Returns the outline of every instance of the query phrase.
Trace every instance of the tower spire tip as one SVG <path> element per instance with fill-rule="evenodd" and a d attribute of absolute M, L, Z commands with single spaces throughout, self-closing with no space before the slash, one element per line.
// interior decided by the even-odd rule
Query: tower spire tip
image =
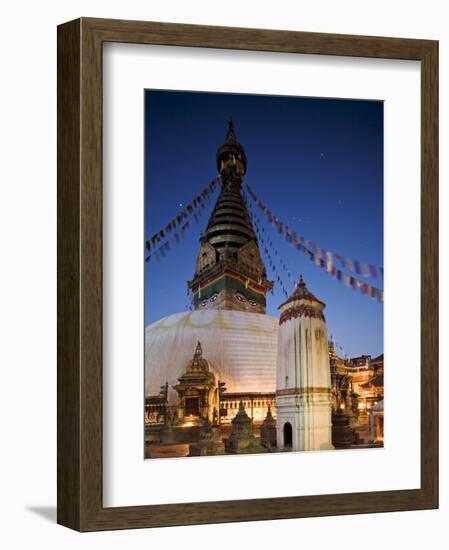
<path fill-rule="evenodd" d="M 226 141 L 236 141 L 235 126 L 232 116 L 229 117 L 228 125 L 228 129 L 226 137 Z"/>

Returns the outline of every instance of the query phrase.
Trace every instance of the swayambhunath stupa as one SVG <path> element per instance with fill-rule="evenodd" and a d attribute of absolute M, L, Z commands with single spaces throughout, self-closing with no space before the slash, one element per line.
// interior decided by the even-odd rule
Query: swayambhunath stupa
<path fill-rule="evenodd" d="M 234 125 L 231 119 L 224 141 L 216 151 L 217 176 L 211 185 L 219 188 L 219 194 L 205 229 L 201 234 L 192 278 L 186 283 L 192 298 L 192 310 L 171 314 L 148 325 L 145 330 L 145 452 L 146 458 L 377 447 L 383 445 L 383 356 L 340 357 L 328 334 L 325 303 L 313 293 L 300 273 L 296 274 L 296 286 L 278 306 L 279 316 L 267 315 L 267 294 L 277 282 L 269 279 L 261 253 L 259 234 L 250 205 L 244 180 L 248 164 L 244 147 L 238 142 Z M 378 289 L 361 287 L 361 291 L 373 296 Z"/>

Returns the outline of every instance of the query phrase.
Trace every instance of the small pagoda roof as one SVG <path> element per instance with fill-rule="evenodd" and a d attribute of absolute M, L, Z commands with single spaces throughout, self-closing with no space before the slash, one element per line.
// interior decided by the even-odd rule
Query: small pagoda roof
<path fill-rule="evenodd" d="M 174 386 L 175 389 L 179 389 L 189 387 L 201 387 L 201 386 L 214 384 L 215 378 L 214 374 L 210 372 L 209 361 L 202 356 L 202 345 L 198 341 L 192 361 L 191 359 L 184 374 L 178 378 L 179 384 Z"/>
<path fill-rule="evenodd" d="M 325 303 L 320 300 L 312 293 L 307 288 L 302 275 L 301 274 L 299 281 L 296 286 L 296 288 L 292 295 L 283 303 L 279 307 L 279 308 L 288 303 L 303 299 L 303 300 L 307 300 L 314 301 L 320 304 L 325 308 Z"/>

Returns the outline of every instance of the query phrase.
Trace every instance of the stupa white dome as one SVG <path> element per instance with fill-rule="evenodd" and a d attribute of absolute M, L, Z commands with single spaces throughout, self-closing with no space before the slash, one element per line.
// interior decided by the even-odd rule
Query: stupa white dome
<path fill-rule="evenodd" d="M 172 387 L 184 372 L 193 355 L 198 341 L 201 342 L 204 358 L 208 360 L 212 371 L 220 380 L 226 382 L 227 392 L 274 392 L 276 388 L 276 364 L 278 327 L 279 321 L 276 317 L 251 312 L 215 309 L 178 313 L 165 317 L 146 327 L 145 336 L 145 395 L 157 394 L 161 386 L 168 382 L 169 386 L 168 400 L 173 404 L 178 396 Z"/>

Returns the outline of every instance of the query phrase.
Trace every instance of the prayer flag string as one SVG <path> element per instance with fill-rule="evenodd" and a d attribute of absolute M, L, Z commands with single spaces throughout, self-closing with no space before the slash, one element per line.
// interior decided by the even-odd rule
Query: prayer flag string
<path fill-rule="evenodd" d="M 325 250 L 317 245 L 313 242 L 298 234 L 271 212 L 257 196 L 247 182 L 245 182 L 246 187 L 250 195 L 256 204 L 264 213 L 271 225 L 275 226 L 283 237 L 294 246 L 300 244 L 314 254 L 314 258 L 318 261 L 322 259 L 327 264 L 333 264 L 334 260 L 339 263 L 342 267 L 364 277 L 376 278 L 382 280 L 384 275 L 383 271 L 383 267 L 379 267 L 363 262 L 346 258 L 340 254 Z"/>
<path fill-rule="evenodd" d="M 146 248 L 149 252 L 153 248 L 176 228 L 182 225 L 184 220 L 187 220 L 192 213 L 198 208 L 204 206 L 205 200 L 210 200 L 210 197 L 216 188 L 221 179 L 217 175 L 209 184 L 192 202 L 188 204 L 184 210 L 175 217 L 162 229 L 156 233 L 149 239 L 146 242 Z"/>
<path fill-rule="evenodd" d="M 243 193 L 244 198 L 248 206 L 248 209 L 254 225 L 258 239 L 267 258 L 271 269 L 273 273 L 273 276 L 278 283 L 285 297 L 288 298 L 289 294 L 279 273 L 279 269 L 277 269 L 275 263 L 267 245 L 267 242 L 269 242 L 272 251 L 277 255 L 277 251 L 275 249 L 271 240 L 268 236 L 266 241 L 261 233 L 264 232 L 263 226 L 261 230 L 259 226 L 259 221 L 258 217 L 254 213 L 250 204 L 246 198 L 245 193 Z M 285 262 L 280 259 L 281 265 L 285 266 L 286 270 Z"/>
<path fill-rule="evenodd" d="M 168 240 L 162 245 L 157 249 L 151 252 L 145 259 L 146 262 L 148 262 L 153 258 L 159 262 L 162 258 L 166 256 L 169 251 L 176 245 L 180 243 L 182 238 L 184 238 L 186 232 L 193 224 L 193 222 L 198 222 L 202 216 L 204 209 L 206 205 L 206 201 L 203 201 L 193 214 L 193 219 L 188 219 L 174 235 L 173 237 Z"/>
<path fill-rule="evenodd" d="M 279 232 L 289 244 L 299 251 L 301 251 L 317 266 L 323 269 L 333 278 L 354 290 L 360 289 L 361 293 L 380 302 L 384 302 L 384 291 L 367 283 L 336 268 L 332 260 L 333 256 L 341 258 L 341 256 L 335 255 L 313 246 L 318 250 L 314 252 L 308 248 L 306 244 L 311 242 L 299 236 L 286 225 L 277 218 L 262 204 L 246 182 L 246 187 L 257 206 L 265 213 L 271 225 L 277 227 Z M 246 194 L 243 195 L 248 204 Z M 251 210 L 249 203 L 247 207 Z M 359 266 L 361 262 L 356 262 Z"/>

